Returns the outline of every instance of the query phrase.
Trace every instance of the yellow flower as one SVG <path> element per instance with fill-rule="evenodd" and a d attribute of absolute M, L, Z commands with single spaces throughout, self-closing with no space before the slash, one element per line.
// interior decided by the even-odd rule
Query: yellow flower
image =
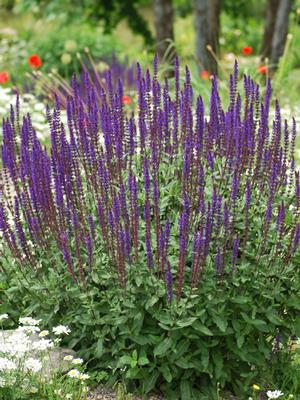
<path fill-rule="evenodd" d="M 67 361 L 72 361 L 73 360 L 73 356 L 72 355 L 68 355 L 64 357 L 64 360 Z"/>
<path fill-rule="evenodd" d="M 83 363 L 83 360 L 80 358 L 75 358 L 77 359 L 73 359 L 72 362 L 74 364 L 78 364 L 76 365 L 81 364 Z"/>
<path fill-rule="evenodd" d="M 48 330 L 44 330 L 39 333 L 39 337 L 44 337 L 48 335 L 49 333 L 49 331 Z"/>
<path fill-rule="evenodd" d="M 69 371 L 67 375 L 71 378 L 79 378 L 80 374 L 80 373 L 77 369 L 73 369 Z"/>
<path fill-rule="evenodd" d="M 253 390 L 259 391 L 260 389 L 260 388 L 257 384 L 253 384 L 252 386 Z"/>

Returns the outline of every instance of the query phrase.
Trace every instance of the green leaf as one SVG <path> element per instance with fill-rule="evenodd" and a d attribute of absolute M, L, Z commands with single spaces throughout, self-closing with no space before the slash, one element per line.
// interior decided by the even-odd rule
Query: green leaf
<path fill-rule="evenodd" d="M 216 350 L 212 352 L 212 357 L 215 367 L 215 375 L 216 379 L 219 379 L 222 374 L 223 364 L 223 357 L 221 352 Z"/>
<path fill-rule="evenodd" d="M 171 346 L 172 345 L 172 341 L 170 338 L 166 338 L 154 348 L 154 356 L 163 356 L 168 350 Z"/>
<path fill-rule="evenodd" d="M 181 379 L 180 385 L 181 399 L 188 400 L 189 400 L 193 397 L 192 396 L 190 385 L 187 379 L 183 378 L 184 379 Z"/>
<path fill-rule="evenodd" d="M 133 358 L 131 360 L 130 366 L 131 368 L 135 368 L 136 367 L 138 362 L 137 359 Z"/>
<path fill-rule="evenodd" d="M 185 327 L 193 324 L 197 319 L 196 317 L 189 317 L 191 318 L 187 318 L 177 321 L 176 325 L 180 327 Z"/>
<path fill-rule="evenodd" d="M 204 325 L 198 321 L 195 321 L 192 326 L 195 330 L 203 334 L 204 335 L 209 336 L 213 336 L 213 334 L 209 328 L 208 328 Z"/>
<path fill-rule="evenodd" d="M 169 366 L 166 364 L 163 365 L 163 366 L 159 368 L 159 370 L 162 374 L 166 381 L 169 383 L 172 381 L 172 376 Z"/>
<path fill-rule="evenodd" d="M 295 308 L 295 309 L 300 311 L 300 298 L 294 295 L 292 296 L 288 299 L 287 304 L 288 307 Z"/>
<path fill-rule="evenodd" d="M 233 298 L 232 297 L 231 302 L 238 304 L 247 304 L 249 300 L 248 298 L 240 296 L 238 296 Z"/>
<path fill-rule="evenodd" d="M 227 321 L 216 315 L 214 315 L 212 316 L 213 320 L 220 330 L 220 331 L 224 333 L 226 330 L 228 325 Z"/>
<path fill-rule="evenodd" d="M 134 379 L 138 376 L 139 372 L 139 368 L 137 367 L 133 367 L 129 369 L 128 369 L 126 373 L 126 378 L 133 379 Z"/>
<path fill-rule="evenodd" d="M 207 348 L 203 347 L 201 357 L 201 362 L 202 364 L 204 369 L 206 370 L 208 368 L 209 362 L 209 352 Z"/>
<path fill-rule="evenodd" d="M 138 362 L 139 365 L 142 366 L 148 364 L 149 364 L 150 361 L 149 360 L 147 357 L 143 356 L 144 357 L 139 357 Z"/>
<path fill-rule="evenodd" d="M 103 338 L 99 338 L 96 344 L 95 349 L 95 357 L 100 358 L 102 356 L 104 348 L 103 347 Z"/>
<path fill-rule="evenodd" d="M 175 364 L 181 368 L 184 369 L 194 368 L 192 367 L 194 366 L 192 362 L 191 362 L 187 359 L 182 357 L 175 361 Z"/>
<path fill-rule="evenodd" d="M 146 384 L 145 385 L 144 390 L 146 394 L 150 392 L 155 386 L 157 380 L 160 374 L 160 372 L 158 371 L 154 371 L 150 376 L 150 378 L 146 380 Z"/>
<path fill-rule="evenodd" d="M 122 356 L 119 360 L 119 364 L 122 365 L 131 365 L 132 358 L 130 356 L 126 355 Z"/>
<path fill-rule="evenodd" d="M 282 325 L 282 321 L 279 317 L 277 313 L 273 310 L 268 310 L 266 313 L 266 315 L 270 322 L 274 324 L 275 325 Z"/>
<path fill-rule="evenodd" d="M 241 349 L 243 345 L 245 340 L 244 335 L 243 337 L 242 335 L 238 337 L 237 340 L 237 345 L 239 349 Z"/>

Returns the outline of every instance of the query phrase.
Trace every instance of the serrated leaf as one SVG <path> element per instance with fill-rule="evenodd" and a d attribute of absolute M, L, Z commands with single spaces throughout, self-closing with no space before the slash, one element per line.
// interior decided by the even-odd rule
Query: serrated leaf
<path fill-rule="evenodd" d="M 220 331 L 224 333 L 226 330 L 228 325 L 227 321 L 216 315 L 213 315 L 213 320 L 217 326 L 220 330 Z"/>
<path fill-rule="evenodd" d="M 172 344 L 172 340 L 170 338 L 166 338 L 154 348 L 154 356 L 163 356 L 171 346 Z"/>
<path fill-rule="evenodd" d="M 208 328 L 204 325 L 198 321 L 195 321 L 192 326 L 195 330 L 203 334 L 204 335 L 209 336 L 213 336 L 213 334 L 209 328 Z"/>

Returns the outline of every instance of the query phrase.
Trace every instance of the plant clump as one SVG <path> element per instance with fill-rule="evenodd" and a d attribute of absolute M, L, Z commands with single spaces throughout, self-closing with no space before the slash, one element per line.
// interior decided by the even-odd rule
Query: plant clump
<path fill-rule="evenodd" d="M 296 313 L 299 308 L 299 291 L 298 278 L 300 227 L 300 186 L 294 158 L 297 123 L 282 120 L 279 104 L 275 101 L 275 118 L 270 122 L 271 84 L 269 80 L 263 96 L 259 86 L 248 76 L 243 77 L 244 94 L 238 92 L 239 77 L 237 63 L 230 78 L 228 107 L 223 106 L 218 90 L 218 80 L 213 76 L 209 107 L 205 108 L 202 98 L 193 91 L 189 69 L 185 69 L 183 85 L 179 75 L 179 60 L 175 61 L 173 85 L 166 79 L 162 85 L 158 79 L 157 58 L 154 58 L 153 77 L 148 69 L 144 74 L 137 64 L 136 116 L 124 103 L 124 93 L 121 81 L 114 87 L 109 72 L 103 87 L 94 86 L 85 74 L 84 92 L 74 76 L 71 94 L 67 101 L 67 125 L 60 121 L 60 103 L 57 97 L 53 114 L 47 109 L 51 138 L 50 153 L 39 142 L 29 115 L 20 122 L 18 107 L 3 123 L 2 161 L 5 180 L 0 199 L 0 228 L 16 269 L 27 277 L 37 276 L 41 283 L 46 276 L 63 276 L 61 284 L 84 293 L 91 307 L 87 325 L 102 326 L 95 345 L 90 343 L 89 353 L 103 358 L 104 365 L 114 365 L 115 371 L 126 365 L 128 381 L 139 382 L 151 373 L 152 378 L 142 390 L 149 391 L 156 385 L 172 395 L 178 386 L 186 400 L 203 387 L 229 385 L 234 392 L 243 391 L 243 380 L 247 374 L 253 378 L 272 356 L 272 341 L 280 332 L 283 344 L 297 331 Z M 10 266 L 2 269 L 9 276 Z M 191 389 L 184 384 L 191 381 Z"/>

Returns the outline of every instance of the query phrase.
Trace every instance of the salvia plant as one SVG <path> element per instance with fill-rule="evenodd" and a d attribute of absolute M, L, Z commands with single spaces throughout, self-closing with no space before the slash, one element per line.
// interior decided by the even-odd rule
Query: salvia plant
<path fill-rule="evenodd" d="M 95 248 L 99 248 L 109 256 L 110 263 L 115 269 L 121 286 L 125 288 L 130 264 L 141 262 L 165 281 L 167 298 L 172 301 L 174 295 L 179 302 L 186 282 L 192 289 L 201 285 L 201 278 L 208 268 L 214 268 L 216 280 L 222 280 L 227 272 L 235 273 L 241 260 L 257 260 L 266 256 L 271 269 L 280 262 L 283 269 L 292 259 L 300 240 L 300 226 L 299 222 L 300 196 L 299 172 L 295 171 L 294 153 L 296 134 L 295 120 L 290 127 L 286 121 L 282 121 L 278 102 L 273 125 L 268 119 L 271 91 L 270 81 L 261 103 L 259 87 L 248 77 L 244 77 L 245 99 L 243 109 L 241 96 L 236 93 L 238 70 L 236 64 L 230 80 L 229 107 L 224 111 L 218 93 L 217 78 L 212 80 L 211 99 L 207 118 L 201 96 L 195 98 L 190 82 L 190 74 L 187 67 L 183 88 L 180 88 L 178 59 L 175 66 L 175 92 L 171 97 L 168 81 L 162 87 L 157 78 L 157 59 L 155 59 L 153 79 L 147 69 L 145 76 L 137 64 L 137 85 L 138 107 L 137 116 L 127 114 L 122 100 L 123 92 L 121 81 L 114 92 L 110 73 L 107 77 L 107 90 L 96 90 L 85 75 L 85 92 L 79 91 L 79 85 L 74 77 L 72 84 L 73 92 L 67 103 L 68 125 L 64 126 L 60 120 L 60 105 L 58 99 L 52 114 L 47 110 L 51 134 L 51 152 L 47 152 L 40 144 L 29 115 L 20 123 L 18 106 L 3 123 L 3 138 L 2 153 L 4 184 L 1 195 L 0 227 L 5 241 L 14 257 L 25 266 L 35 269 L 38 261 L 34 254 L 36 248 L 46 252 L 49 240 L 54 240 L 74 281 L 85 282 L 93 269 Z M 178 252 L 170 243 L 170 236 L 178 240 Z M 254 243 L 249 239 L 254 235 L 259 239 Z M 171 194 L 165 202 L 165 192 Z M 287 226 L 286 220 L 293 220 Z M 11 215 L 13 223 L 8 222 Z"/>
<path fill-rule="evenodd" d="M 111 72 L 106 74 L 105 85 L 94 85 L 86 74 L 80 85 L 74 76 L 66 105 L 67 125 L 60 121 L 61 104 L 57 96 L 53 113 L 47 109 L 51 140 L 50 151 L 42 147 L 28 114 L 20 122 L 18 101 L 9 118 L 3 121 L 2 168 L 3 182 L 0 201 L 0 227 L 11 265 L 18 266 L 23 282 L 34 272 L 40 280 L 49 271 L 57 273 L 56 287 L 66 270 L 74 287 L 88 292 L 92 314 L 88 316 L 86 326 L 101 326 L 101 333 L 90 332 L 97 344 L 90 347 L 87 356 L 102 357 L 101 366 L 126 371 L 126 378 L 143 381 L 141 390 L 149 392 L 156 384 L 176 399 L 180 388 L 182 399 L 203 398 L 191 391 L 209 384 L 204 375 L 222 387 L 230 381 L 230 390 L 245 394 L 247 390 L 241 380 L 257 375 L 258 368 L 275 359 L 272 342 L 279 334 L 284 345 L 296 331 L 299 289 L 298 278 L 300 227 L 300 183 L 294 160 L 296 124 L 282 119 L 279 104 L 275 101 L 275 119 L 270 121 L 271 81 L 267 82 L 265 93 L 249 76 L 239 77 L 237 63 L 230 78 L 228 104 L 224 106 L 219 95 L 217 78 L 212 79 L 210 103 L 206 109 L 201 97 L 194 93 L 188 67 L 182 81 L 179 72 L 179 59 L 175 60 L 174 79 L 159 83 L 157 58 L 154 58 L 152 77 L 148 69 L 144 74 L 138 63 L 136 70 L 137 111 L 135 115 L 123 102 L 124 91 L 120 80 L 114 88 Z M 79 319 L 85 320 L 86 307 L 74 298 L 73 316 L 83 306 Z M 9 263 L 3 263 L 2 271 L 9 274 Z M 237 85 L 243 85 L 243 94 L 238 93 Z M 89 285 L 96 285 L 97 290 L 89 291 Z M 64 307 L 72 307 L 72 303 L 64 301 Z M 211 391 L 208 399 L 215 398 Z"/>

